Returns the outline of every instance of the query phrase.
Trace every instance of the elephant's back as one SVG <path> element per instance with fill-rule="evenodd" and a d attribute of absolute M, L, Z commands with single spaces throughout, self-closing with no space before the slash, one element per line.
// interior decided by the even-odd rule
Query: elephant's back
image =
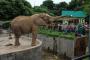
<path fill-rule="evenodd" d="M 32 24 L 30 22 L 30 17 L 26 16 L 20 16 L 18 17 L 17 17 L 11 21 L 11 29 L 14 31 L 18 30 L 19 31 L 25 32 L 25 33 L 30 31 L 30 28 Z M 31 20 L 31 22 L 32 22 L 32 21 Z"/>
<path fill-rule="evenodd" d="M 31 21 L 30 16 L 17 16 L 19 17 L 15 17 L 11 22 L 11 24 L 15 24 L 16 22 L 16 24 L 21 23 L 25 23 L 29 21 L 27 20 Z"/>
<path fill-rule="evenodd" d="M 20 26 L 24 25 L 31 26 L 33 23 L 33 21 L 30 16 L 19 16 L 15 18 L 11 21 L 11 25 L 19 25 L 17 26 L 22 25 Z"/>

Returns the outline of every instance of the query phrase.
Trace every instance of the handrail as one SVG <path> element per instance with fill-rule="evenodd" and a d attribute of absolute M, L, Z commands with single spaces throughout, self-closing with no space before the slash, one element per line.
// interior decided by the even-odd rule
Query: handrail
<path fill-rule="evenodd" d="M 72 59 L 72 60 L 76 60 L 83 59 L 89 57 L 90 57 L 90 54 L 86 54 L 88 55 L 85 55 L 78 57 Z"/>

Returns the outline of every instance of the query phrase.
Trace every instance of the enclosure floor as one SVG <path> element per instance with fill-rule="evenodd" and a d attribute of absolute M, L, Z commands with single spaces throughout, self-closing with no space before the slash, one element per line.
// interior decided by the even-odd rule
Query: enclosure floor
<path fill-rule="evenodd" d="M 22 36 L 20 39 L 20 41 L 21 45 L 18 47 L 14 46 L 14 40 L 15 41 L 13 36 L 13 39 L 8 39 L 7 35 L 5 34 L 6 35 L 2 34 L 4 35 L 0 35 L 0 55 L 3 54 L 7 54 L 13 52 L 20 51 L 24 49 L 26 49 L 32 47 L 31 44 L 31 40 L 28 36 L 28 39 L 26 36 Z M 66 58 L 60 56 L 54 55 L 51 53 L 43 50 L 42 52 L 43 54 L 42 58 L 44 58 L 41 60 L 67 60 L 69 59 L 64 59 Z M 13 44 L 12 46 L 5 46 L 9 44 Z M 38 45 L 38 42 L 37 43 Z"/>
<path fill-rule="evenodd" d="M 14 46 L 14 41 L 15 41 L 13 36 L 13 39 L 8 39 L 8 37 L 0 37 L 0 55 L 5 54 L 11 53 L 14 52 L 21 51 L 27 49 L 33 48 L 31 45 L 31 39 L 24 36 L 23 35 L 20 39 L 20 41 L 21 45 L 17 47 L 18 46 Z M 37 43 L 38 45 L 38 42 Z M 9 45 L 10 45 L 10 46 L 9 47 Z"/>

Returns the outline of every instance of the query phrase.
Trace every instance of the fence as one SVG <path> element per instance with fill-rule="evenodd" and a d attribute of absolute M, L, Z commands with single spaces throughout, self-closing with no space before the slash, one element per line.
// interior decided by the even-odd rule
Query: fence
<path fill-rule="evenodd" d="M 56 44 L 54 44 L 55 43 L 53 39 L 53 37 L 49 37 L 44 35 L 38 35 L 38 38 L 43 41 L 43 44 L 42 47 L 44 47 L 44 49 L 48 49 L 49 48 L 50 50 L 53 50 L 54 47 L 53 45 L 58 45 L 56 47 L 57 49 L 56 52 L 61 55 L 61 54 L 64 54 L 72 59 L 77 56 L 78 57 L 78 56 L 81 56 L 84 55 L 86 51 L 86 47 L 87 47 L 87 40 L 85 36 L 84 37 L 80 37 L 74 40 L 69 40 L 70 39 L 60 38 L 60 37 L 58 37 L 56 38 Z M 82 50 L 85 49 L 84 51 L 80 51 L 81 48 L 84 48 Z M 75 57 L 75 53 L 78 52 Z M 77 42 L 79 43 L 77 44 Z M 78 55 L 79 53 L 80 55 Z M 82 46 L 81 45 L 82 44 Z M 82 47 L 82 46 L 84 46 Z M 75 43 L 76 42 L 76 43 Z M 82 54 L 81 54 L 82 53 Z"/>

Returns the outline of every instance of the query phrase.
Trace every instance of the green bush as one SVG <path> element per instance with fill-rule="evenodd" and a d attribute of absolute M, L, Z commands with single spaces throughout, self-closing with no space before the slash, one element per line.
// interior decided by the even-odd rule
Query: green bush
<path fill-rule="evenodd" d="M 70 40 L 74 40 L 75 38 L 75 33 L 71 33 L 73 32 L 65 34 L 64 32 L 60 32 L 48 29 L 43 28 L 42 30 L 41 28 L 43 27 L 40 27 L 40 28 L 38 31 L 39 34 L 41 34 L 51 37 L 58 37 L 65 38 Z"/>

